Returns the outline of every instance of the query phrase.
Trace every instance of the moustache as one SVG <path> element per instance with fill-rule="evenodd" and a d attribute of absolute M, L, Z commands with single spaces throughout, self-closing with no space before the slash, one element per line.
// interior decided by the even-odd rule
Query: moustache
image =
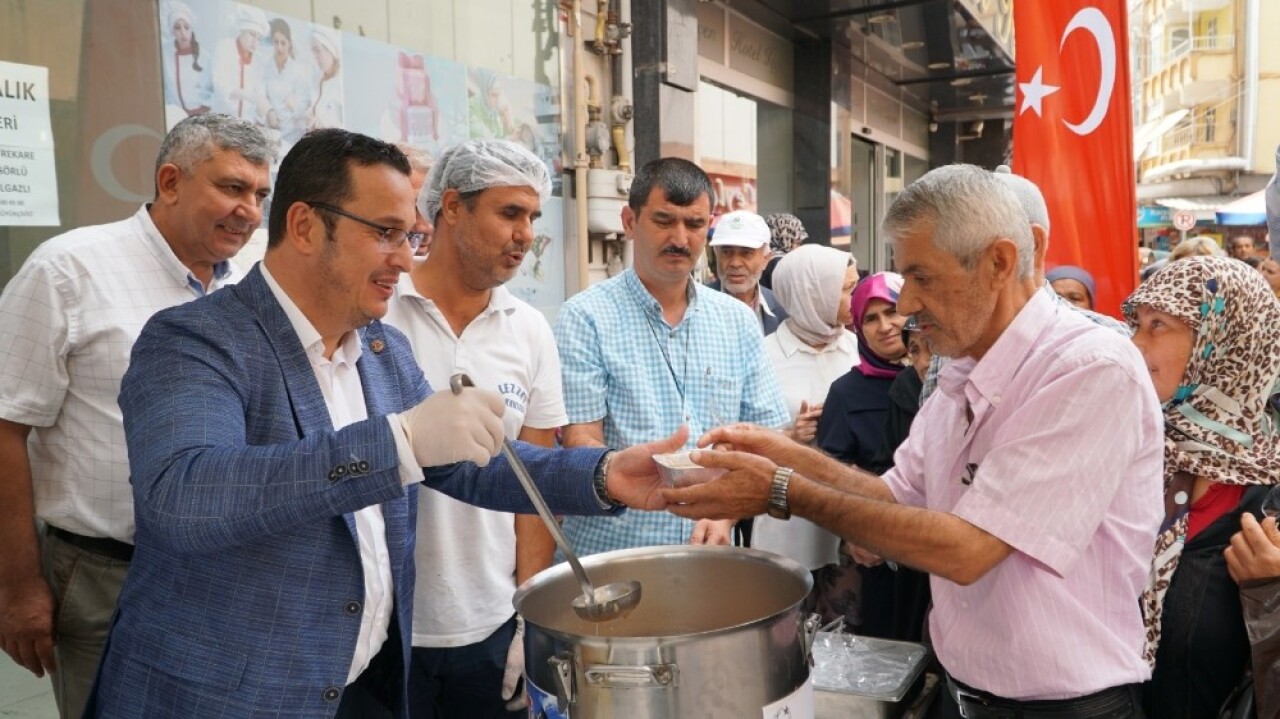
<path fill-rule="evenodd" d="M 256 225 L 251 223 L 233 223 L 226 222 L 221 223 L 222 227 L 228 231 L 233 233 L 246 234 L 256 229 Z"/>
<path fill-rule="evenodd" d="M 691 254 L 688 248 L 684 247 L 680 247 L 672 245 L 668 245 L 662 249 L 661 254 L 666 255 L 680 256 L 687 257 L 691 257 Z"/>

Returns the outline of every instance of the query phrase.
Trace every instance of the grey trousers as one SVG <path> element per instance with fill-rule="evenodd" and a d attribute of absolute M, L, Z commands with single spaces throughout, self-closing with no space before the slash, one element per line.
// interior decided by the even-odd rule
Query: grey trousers
<path fill-rule="evenodd" d="M 84 551 L 46 532 L 41 537 L 43 573 L 50 585 L 55 601 L 54 631 L 56 671 L 51 676 L 57 706 L 62 719 L 77 719 L 81 716 L 94 681 L 120 591 L 130 563 Z"/>

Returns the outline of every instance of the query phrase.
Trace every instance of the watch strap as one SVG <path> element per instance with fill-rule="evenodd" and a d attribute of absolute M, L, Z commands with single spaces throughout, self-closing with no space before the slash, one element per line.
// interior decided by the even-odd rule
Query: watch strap
<path fill-rule="evenodd" d="M 789 482 L 795 470 L 787 467 L 777 467 L 774 472 L 770 488 L 767 509 L 768 515 L 777 519 L 788 520 L 791 516 L 788 497 Z"/>

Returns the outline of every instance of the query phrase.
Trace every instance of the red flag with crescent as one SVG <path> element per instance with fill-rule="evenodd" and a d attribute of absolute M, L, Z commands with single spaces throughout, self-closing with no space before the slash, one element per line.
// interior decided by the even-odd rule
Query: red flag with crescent
<path fill-rule="evenodd" d="M 1017 92 L 1013 129 L 1013 171 L 1036 183 L 1045 195 L 1051 222 L 1047 266 L 1076 265 L 1089 270 L 1096 282 L 1095 310 L 1117 316 L 1120 304 L 1137 284 L 1136 196 L 1130 88 L 1126 0 L 1028 0 L 1014 4 Z"/>

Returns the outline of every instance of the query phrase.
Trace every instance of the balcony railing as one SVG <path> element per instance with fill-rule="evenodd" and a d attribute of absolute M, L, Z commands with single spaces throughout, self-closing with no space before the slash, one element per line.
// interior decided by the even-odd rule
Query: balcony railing
<path fill-rule="evenodd" d="M 1193 52 L 1216 51 L 1233 50 L 1235 45 L 1235 37 L 1231 35 L 1213 35 L 1211 36 L 1197 36 L 1184 39 L 1172 47 L 1164 59 L 1164 64 L 1170 64 Z"/>
<path fill-rule="evenodd" d="M 1206 123 L 1182 123 L 1171 130 L 1160 139 L 1159 148 L 1161 152 L 1169 152 L 1187 147 L 1194 144 L 1205 144 L 1226 142 L 1227 129 L 1216 124 Z"/>

